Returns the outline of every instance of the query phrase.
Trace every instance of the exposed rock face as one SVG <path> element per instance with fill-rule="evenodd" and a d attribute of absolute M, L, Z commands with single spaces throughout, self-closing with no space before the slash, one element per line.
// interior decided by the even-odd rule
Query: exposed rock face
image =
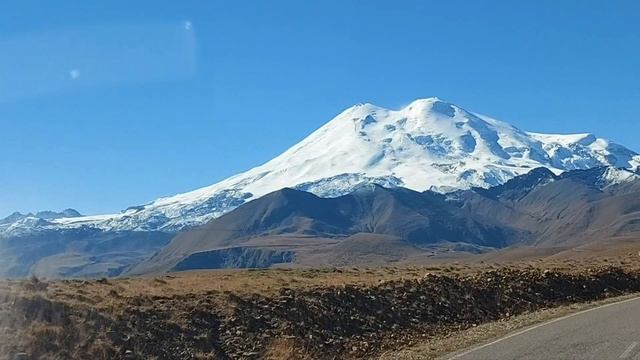
<path fill-rule="evenodd" d="M 223 249 L 199 252 L 190 255 L 175 265 L 171 270 L 175 271 L 205 269 L 218 268 L 216 269 L 231 268 L 264 268 L 272 266 L 276 264 L 283 264 L 292 263 L 295 258 L 295 252 L 288 250 L 280 250 L 245 247 L 234 247 Z"/>
<path fill-rule="evenodd" d="M 366 185 L 347 195 L 335 198 L 320 198 L 312 194 L 291 189 L 283 189 L 246 204 L 202 227 L 179 234 L 164 248 L 148 260 L 133 269 L 131 274 L 195 268 L 208 268 L 226 267 L 231 264 L 252 265 L 243 259 L 250 248 L 259 248 L 263 254 L 266 247 L 277 254 L 274 262 L 269 263 L 270 257 L 263 258 L 257 264 L 268 266 L 282 262 L 281 250 L 286 249 L 289 253 L 286 260 L 298 259 L 304 265 L 310 265 L 303 260 L 311 257 L 312 253 L 325 252 L 326 259 L 338 259 L 347 252 L 365 254 L 375 248 L 374 243 L 380 246 L 386 246 L 390 255 L 399 248 L 412 248 L 415 254 L 424 252 L 421 248 L 447 243 L 464 243 L 471 247 L 501 248 L 525 239 L 527 234 L 511 229 L 508 225 L 495 223 L 490 217 L 479 214 L 472 214 L 449 202 L 440 194 L 429 192 L 421 193 L 401 188 L 387 189 L 377 185 Z M 372 239 L 371 244 L 366 241 L 367 233 Z M 382 243 L 380 236 L 387 236 L 387 241 Z M 360 241 L 352 237 L 360 234 Z M 332 240 L 321 243 L 322 238 Z"/>
<path fill-rule="evenodd" d="M 290 260 L 296 264 L 312 266 L 325 265 L 335 266 L 396 261 L 428 261 L 427 257 L 449 250 L 462 253 L 481 253 L 516 245 L 543 247 L 573 248 L 599 241 L 612 241 L 640 234 L 640 176 L 629 170 L 613 168 L 578 170 L 556 175 L 546 168 L 539 168 L 489 189 L 477 188 L 442 195 L 431 191 L 421 193 L 402 188 L 387 189 L 377 185 L 362 185 L 350 194 L 334 198 L 320 198 L 312 194 L 291 189 L 283 189 L 248 203 L 204 226 L 180 234 L 153 257 L 132 269 L 132 274 L 189 269 L 189 260 L 176 268 L 176 264 L 198 253 L 226 251 L 227 256 L 234 256 L 227 248 L 248 247 L 291 252 Z M 198 268 L 206 267 L 206 257 L 199 255 Z M 224 264 L 250 264 L 240 258 L 236 262 L 226 259 Z M 211 258 L 210 268 L 217 268 L 221 261 Z M 273 263 L 259 262 L 266 266 L 284 262 L 277 257 Z"/>
<path fill-rule="evenodd" d="M 632 172 L 626 170 L 611 168 L 599 168 L 595 169 L 572 171 L 556 176 L 542 169 L 516 178 L 500 186 L 491 189 L 470 191 L 459 196 L 459 204 L 470 212 L 491 214 L 496 221 L 510 224 L 515 227 L 533 233 L 529 244 L 539 247 L 565 247 L 569 248 L 584 245 L 598 241 L 602 242 L 640 235 L 640 229 L 637 225 L 640 221 L 640 177 Z"/>
<path fill-rule="evenodd" d="M 35 232 L 0 238 L 0 276 L 24 277 L 32 273 L 47 277 L 97 277 L 196 269 L 262 267 L 283 264 L 318 266 L 336 266 L 408 261 L 425 263 L 430 257 L 450 251 L 464 254 L 485 252 L 521 244 L 538 247 L 574 248 L 595 242 L 613 242 L 640 234 L 640 174 L 626 169 L 604 167 L 572 171 L 557 175 L 545 168 L 539 168 L 489 189 L 477 188 L 445 194 L 428 191 L 422 193 L 402 188 L 385 188 L 376 184 L 359 185 L 352 193 L 334 198 L 323 198 L 300 190 L 282 189 L 250 202 L 207 224 L 178 234 L 155 231 L 104 231 L 88 226 L 59 230 L 45 229 Z M 27 217 L 23 221 L 49 222 L 42 218 Z"/>

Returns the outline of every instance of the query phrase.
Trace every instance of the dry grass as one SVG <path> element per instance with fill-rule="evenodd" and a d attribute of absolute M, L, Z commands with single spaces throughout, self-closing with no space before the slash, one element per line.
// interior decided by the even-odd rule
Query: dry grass
<path fill-rule="evenodd" d="M 315 269 L 305 268 L 257 270 L 230 270 L 176 273 L 152 277 L 88 280 L 70 280 L 50 281 L 34 278 L 23 281 L 0 281 L 0 359 L 25 350 L 37 358 L 45 354 L 52 353 L 64 354 L 68 358 L 78 358 L 74 353 L 64 353 L 64 349 L 82 348 L 85 353 L 95 354 L 95 360 L 112 358 L 120 349 L 114 348 L 106 331 L 90 329 L 101 321 L 92 317 L 94 313 L 107 314 L 115 319 L 124 315 L 133 308 L 144 312 L 151 308 L 158 309 L 168 316 L 167 322 L 181 327 L 188 322 L 191 314 L 176 307 L 181 301 L 217 309 L 222 313 L 233 310 L 229 304 L 229 294 L 248 296 L 255 294 L 266 296 L 277 295 L 283 288 L 302 289 L 351 285 L 377 285 L 388 281 L 407 280 L 422 278 L 427 274 L 464 274 L 504 267 L 535 269 L 553 268 L 562 271 L 579 273 L 585 269 L 605 265 L 620 266 L 631 270 L 640 268 L 639 246 L 599 256 L 585 254 L 576 258 L 547 257 L 522 260 L 494 261 L 479 257 L 453 263 L 355 268 L 351 267 Z M 267 349 L 265 357 L 269 359 L 309 359 L 313 358 L 289 338 L 276 338 Z M 67 308 L 79 309 L 91 319 L 90 323 L 77 322 L 71 327 L 55 317 L 65 313 Z M 21 299 L 26 314 L 30 314 L 34 319 L 11 319 L 4 304 L 15 305 L 15 299 Z M 46 319 L 45 325 L 37 320 Z"/>
<path fill-rule="evenodd" d="M 422 278 L 426 273 L 437 274 L 470 273 L 485 270 L 490 270 L 500 266 L 519 268 L 551 268 L 568 272 L 601 265 L 621 266 L 627 268 L 640 268 L 640 257 L 637 252 L 628 252 L 621 255 L 605 257 L 586 257 L 582 259 L 534 259 L 526 261 L 484 262 L 470 260 L 466 262 L 423 266 L 388 266 L 360 268 L 347 267 L 343 268 L 298 268 L 235 270 L 224 270 L 176 273 L 163 276 L 90 281 L 75 280 L 69 281 L 57 281 L 45 286 L 40 285 L 39 291 L 46 290 L 46 286 L 51 286 L 52 293 L 96 305 L 106 301 L 143 295 L 154 297 L 162 296 L 167 297 L 188 294 L 209 294 L 215 292 L 228 292 L 241 295 L 254 294 L 270 295 L 275 294 L 282 288 L 306 289 L 319 287 L 351 285 L 374 285 L 388 281 Z"/>
<path fill-rule="evenodd" d="M 601 265 L 619 266 L 630 269 L 640 269 L 640 258 L 636 250 L 619 255 L 604 257 L 586 257 L 582 259 L 533 259 L 522 262 L 517 261 L 502 263 L 484 262 L 481 258 L 460 262 L 421 266 L 387 266 L 360 268 L 347 267 L 343 268 L 294 268 L 246 270 L 224 270 L 174 273 L 162 276 L 148 277 L 89 280 L 71 280 L 49 281 L 33 278 L 26 281 L 0 281 L 0 294 L 11 294 L 15 296 L 27 294 L 37 294 L 46 298 L 61 301 L 71 306 L 80 305 L 111 312 L 115 312 L 133 300 L 142 301 L 146 298 L 152 299 L 191 295 L 236 294 L 241 296 L 255 294 L 268 296 L 276 294 L 283 288 L 304 289 L 332 286 L 357 285 L 375 285 L 389 281 L 418 279 L 427 274 L 462 274 L 494 269 L 501 266 L 517 268 L 533 268 L 542 269 L 553 268 L 561 271 L 570 272 Z M 220 296 L 221 302 L 227 296 Z"/>
<path fill-rule="evenodd" d="M 290 339 L 276 339 L 269 345 L 263 357 L 267 360 L 278 360 L 289 359 L 308 360 L 312 360 L 313 358 L 309 353 L 303 350 L 295 344 L 294 340 Z"/>

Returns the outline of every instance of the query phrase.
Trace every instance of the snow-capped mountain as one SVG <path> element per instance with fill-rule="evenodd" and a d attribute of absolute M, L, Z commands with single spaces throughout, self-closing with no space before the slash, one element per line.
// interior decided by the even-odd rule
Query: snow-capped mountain
<path fill-rule="evenodd" d="M 606 166 L 631 169 L 611 177 L 616 181 L 633 176 L 640 164 L 640 155 L 626 148 L 590 134 L 554 135 L 526 132 L 506 123 L 468 111 L 460 107 L 436 98 L 418 99 L 400 110 L 390 110 L 370 104 L 359 104 L 347 109 L 303 140 L 267 163 L 213 185 L 189 192 L 159 199 L 145 205 L 131 207 L 118 214 L 44 219 L 22 219 L 16 223 L 0 224 L 0 234 L 26 230 L 88 227 L 106 230 L 156 230 L 175 231 L 183 228 L 202 224 L 229 211 L 250 200 L 285 187 L 308 191 L 323 197 L 334 197 L 347 193 L 364 184 L 376 183 L 388 187 L 400 186 L 419 191 L 430 189 L 442 192 L 473 187 L 487 187 L 503 183 L 534 168 L 545 167 L 557 174 L 567 170 L 584 169 Z"/>
<path fill-rule="evenodd" d="M 65 209 L 64 211 L 58 212 L 46 210 L 47 211 L 41 211 L 34 214 L 32 213 L 23 214 L 19 212 L 15 212 L 4 219 L 0 219 L 0 224 L 11 223 L 28 218 L 37 218 L 47 220 L 61 218 L 81 217 L 82 216 L 79 212 L 74 209 Z"/>

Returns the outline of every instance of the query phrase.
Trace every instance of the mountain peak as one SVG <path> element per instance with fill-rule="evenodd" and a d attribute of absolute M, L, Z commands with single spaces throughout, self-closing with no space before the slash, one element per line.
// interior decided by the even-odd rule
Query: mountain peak
<path fill-rule="evenodd" d="M 124 230 L 147 229 L 176 231 L 187 227 L 202 224 L 231 210 L 248 201 L 286 187 L 307 191 L 322 197 L 337 197 L 348 193 L 365 184 L 377 184 L 387 187 L 404 187 L 416 191 L 432 190 L 441 192 L 480 187 L 486 188 L 502 184 L 515 177 L 539 167 L 548 168 L 554 175 L 570 170 L 612 166 L 639 169 L 640 154 L 591 134 L 569 135 L 541 134 L 523 131 L 506 123 L 474 113 L 437 97 L 416 99 L 399 110 L 391 110 L 369 103 L 357 104 L 347 109 L 292 147 L 266 163 L 217 183 L 197 190 L 156 200 L 127 213 L 86 217 L 53 219 L 54 226 L 69 227 L 90 225 L 109 230 Z M 623 179 L 626 173 L 610 173 L 607 177 L 616 180 Z M 533 172 L 543 178 L 551 174 L 542 172 Z"/>
<path fill-rule="evenodd" d="M 0 219 L 0 224 L 9 224 L 20 220 L 33 215 L 31 214 L 23 214 L 19 212 L 15 211 L 17 212 L 14 212 L 8 216 L 2 219 Z"/>
<path fill-rule="evenodd" d="M 379 111 L 389 111 L 386 109 L 369 102 L 365 102 L 363 103 L 358 103 L 346 109 L 339 115 L 335 118 L 341 118 L 347 116 L 347 115 L 353 117 L 365 116 L 370 114 L 374 114 Z"/>
<path fill-rule="evenodd" d="M 450 117 L 454 117 L 458 107 L 437 97 L 429 97 L 415 100 L 400 111 L 408 112 L 417 115 L 426 115 L 430 113 L 434 113 L 445 116 Z"/>
<path fill-rule="evenodd" d="M 398 110 L 388 109 L 369 102 L 358 103 L 345 110 L 341 115 L 348 113 L 353 116 L 355 111 L 363 116 L 379 113 L 377 112 L 386 112 L 395 111 L 407 113 L 411 113 L 415 115 L 427 115 L 430 113 L 434 113 L 451 117 L 455 116 L 455 109 L 461 109 L 457 106 L 438 97 L 428 97 L 426 98 L 420 98 L 415 100 Z"/>
<path fill-rule="evenodd" d="M 50 211 L 51 210 L 40 211 L 35 213 L 29 213 L 23 214 L 19 212 L 15 212 L 4 219 L 0 219 L 0 224 L 6 224 L 11 223 L 22 220 L 28 218 L 32 218 L 46 220 L 50 220 L 62 218 L 73 218 L 83 216 L 79 212 L 74 209 L 69 208 L 60 212 Z"/>
<path fill-rule="evenodd" d="M 418 98 L 416 99 L 411 102 L 408 106 L 420 104 L 424 103 L 447 102 L 444 100 L 436 96 L 430 96 L 432 97 Z"/>

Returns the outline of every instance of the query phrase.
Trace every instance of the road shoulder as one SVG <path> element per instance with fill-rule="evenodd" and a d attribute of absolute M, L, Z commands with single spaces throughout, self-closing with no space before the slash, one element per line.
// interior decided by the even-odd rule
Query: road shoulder
<path fill-rule="evenodd" d="M 573 304 L 514 316 L 498 321 L 484 324 L 460 331 L 455 331 L 445 335 L 434 337 L 424 342 L 402 350 L 386 352 L 376 358 L 380 360 L 389 360 L 393 359 L 408 360 L 448 359 L 456 355 L 496 341 L 506 336 L 523 331 L 529 328 L 587 310 L 635 298 L 640 294 L 635 293 L 592 302 Z"/>

